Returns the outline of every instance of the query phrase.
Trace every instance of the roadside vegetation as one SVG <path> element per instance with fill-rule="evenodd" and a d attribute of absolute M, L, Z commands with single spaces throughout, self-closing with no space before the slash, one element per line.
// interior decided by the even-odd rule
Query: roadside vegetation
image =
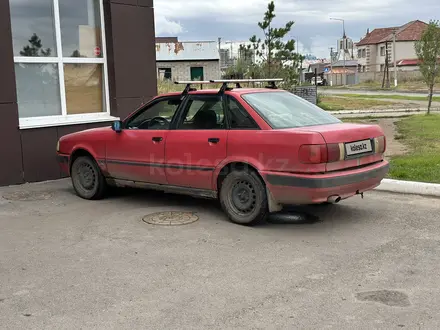
<path fill-rule="evenodd" d="M 392 157 L 391 162 L 390 177 L 395 179 L 424 182 L 440 183 L 440 115 L 432 114 L 428 116 L 424 115 L 416 115 L 397 121 L 398 135 L 394 137 L 410 149 L 406 155 Z"/>
<path fill-rule="evenodd" d="M 346 98 L 337 96 L 319 96 L 317 105 L 323 109 L 328 111 L 351 110 L 356 110 L 360 109 L 362 110 L 371 109 L 379 107 L 386 107 L 393 106 L 396 104 L 393 102 L 379 100 L 369 99 Z"/>
<path fill-rule="evenodd" d="M 428 115 L 430 112 L 435 85 L 440 73 L 440 67 L 439 63 L 440 53 L 440 26 L 439 21 L 431 20 L 428 26 L 422 35 L 421 40 L 415 42 L 415 50 L 420 63 L 419 66 L 421 74 L 422 72 L 423 79 L 427 86 L 428 90 Z"/>

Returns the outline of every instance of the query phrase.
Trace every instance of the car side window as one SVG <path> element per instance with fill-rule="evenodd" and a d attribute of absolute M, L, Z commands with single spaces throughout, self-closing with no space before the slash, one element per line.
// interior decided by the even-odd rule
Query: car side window
<path fill-rule="evenodd" d="M 156 102 L 146 108 L 142 109 L 131 118 L 128 121 L 125 128 L 128 129 L 136 129 L 163 130 L 170 129 L 170 125 L 177 111 L 181 102 L 180 97 L 176 98 L 166 98 L 162 100 Z"/>
<path fill-rule="evenodd" d="M 212 96 L 191 96 L 188 100 L 184 112 L 183 120 L 178 125 L 177 129 L 184 130 L 197 130 L 220 129 L 225 129 L 225 120 L 223 103 L 221 97 L 217 95 Z"/>
<path fill-rule="evenodd" d="M 227 99 L 227 109 L 229 124 L 230 129 L 260 129 L 246 110 L 234 97 L 228 96 Z"/>

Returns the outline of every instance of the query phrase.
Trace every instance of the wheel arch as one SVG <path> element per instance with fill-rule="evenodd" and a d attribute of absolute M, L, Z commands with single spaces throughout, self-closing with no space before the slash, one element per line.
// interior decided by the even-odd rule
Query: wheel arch
<path fill-rule="evenodd" d="M 92 152 L 90 152 L 87 148 L 83 147 L 78 147 L 72 151 L 70 158 L 69 168 L 69 172 L 71 172 L 71 169 L 74 162 L 77 158 L 83 156 L 87 156 L 91 158 L 95 161 L 96 161 L 96 157 L 94 156 Z"/>
<path fill-rule="evenodd" d="M 226 177 L 231 171 L 236 170 L 249 170 L 254 171 L 258 175 L 266 186 L 266 182 L 260 173 L 257 166 L 250 162 L 242 161 L 238 161 L 234 160 L 236 161 L 231 161 L 227 163 L 220 166 L 216 172 L 214 183 L 214 188 L 219 194 L 222 183 Z"/>
<path fill-rule="evenodd" d="M 250 162 L 242 161 L 234 160 L 236 161 L 231 161 L 219 167 L 214 178 L 214 189 L 217 193 L 218 197 L 220 194 L 220 190 L 223 182 L 226 177 L 232 170 L 237 169 L 243 170 L 247 169 L 255 172 L 262 181 L 266 189 L 269 211 L 271 213 L 281 211 L 282 207 L 274 198 L 264 178 L 261 174 L 256 165 Z"/>

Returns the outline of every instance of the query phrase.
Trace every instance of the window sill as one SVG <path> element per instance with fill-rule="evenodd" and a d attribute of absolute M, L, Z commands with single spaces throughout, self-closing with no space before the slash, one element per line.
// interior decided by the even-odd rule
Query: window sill
<path fill-rule="evenodd" d="M 106 113 L 100 114 L 96 114 L 75 115 L 71 115 L 67 117 L 61 116 L 48 116 L 44 117 L 24 118 L 19 119 L 19 130 L 29 129 L 64 126 L 75 125 L 96 123 L 111 122 L 117 120 L 121 120 L 117 117 L 113 117 Z"/>

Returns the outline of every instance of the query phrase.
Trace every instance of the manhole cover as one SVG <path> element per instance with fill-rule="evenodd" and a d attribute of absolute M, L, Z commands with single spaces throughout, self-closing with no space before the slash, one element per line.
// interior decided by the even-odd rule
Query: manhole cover
<path fill-rule="evenodd" d="M 40 192 L 22 191 L 18 191 L 16 192 L 8 193 L 3 195 L 3 198 L 7 200 L 16 201 L 36 201 L 47 200 L 51 198 L 52 194 L 48 192 Z"/>
<path fill-rule="evenodd" d="M 147 215 L 143 217 L 143 221 L 149 224 L 167 226 L 176 226 L 190 224 L 196 222 L 199 218 L 195 213 L 191 212 L 171 211 L 165 212 L 160 212 Z"/>

